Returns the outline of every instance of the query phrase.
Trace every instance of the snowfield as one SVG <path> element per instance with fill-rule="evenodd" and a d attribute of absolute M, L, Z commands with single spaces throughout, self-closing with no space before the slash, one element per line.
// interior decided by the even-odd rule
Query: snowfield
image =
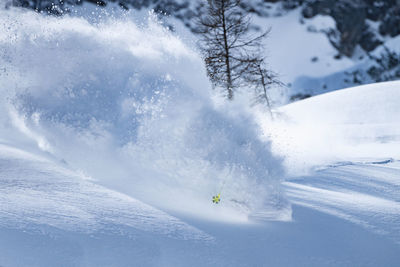
<path fill-rule="evenodd" d="M 0 11 L 0 90 L 3 96 L 0 103 L 0 266 L 348 266 L 400 266 L 400 106 L 400 82 L 391 82 L 345 89 L 300 101 L 277 109 L 273 121 L 261 110 L 248 108 L 247 100 L 240 96 L 232 103 L 226 103 L 213 94 L 198 54 L 172 33 L 163 28 L 153 15 L 140 23 L 128 16 L 91 22 L 79 17 L 53 18 L 15 9 Z M 210 197 L 221 192 L 221 204 L 213 205 Z"/>
<path fill-rule="evenodd" d="M 90 233 L 101 231 L 115 231 L 119 228 L 132 228 L 142 231 L 156 233 L 183 239 L 212 239 L 210 237 L 198 230 L 164 213 L 130 197 L 94 184 L 83 177 L 50 161 L 1 144 L 0 160 L 1 172 L 1 201 L 0 212 L 2 220 L 0 224 L 4 227 L 15 227 L 19 229 L 33 229 L 45 225 L 63 230 Z"/>
<path fill-rule="evenodd" d="M 293 204 L 292 222 L 271 221 L 260 217 L 251 217 L 251 222 L 245 224 L 221 223 L 195 218 L 181 213 L 171 216 L 130 197 L 95 184 L 61 164 L 2 144 L 1 149 L 0 215 L 1 220 L 0 261 L 2 266 L 213 266 L 353 266 L 396 266 L 399 262 L 399 186 L 400 166 L 392 160 L 384 160 L 377 162 L 357 162 L 334 165 L 318 170 L 312 175 L 293 178 L 284 183 L 288 196 Z"/>
<path fill-rule="evenodd" d="M 297 177 L 286 182 L 288 196 L 292 199 L 292 203 L 311 208 L 351 221 L 377 233 L 386 235 L 390 239 L 399 244 L 400 244 L 400 204 L 399 161 L 393 162 L 388 160 L 389 163 L 384 163 L 387 161 L 363 163 L 350 163 L 339 166 L 329 167 L 326 169 L 318 171 L 311 176 Z"/>
<path fill-rule="evenodd" d="M 400 98 L 400 83 L 396 81 L 360 86 L 348 89 L 340 90 L 314 97 L 284 106 L 277 111 L 277 116 L 281 119 L 276 121 L 273 127 L 269 127 L 268 122 L 264 119 L 262 123 L 265 132 L 274 138 L 276 152 L 284 154 L 287 162 L 291 163 L 285 167 L 298 172 L 303 168 L 308 169 L 313 165 L 321 165 L 344 161 L 358 161 L 370 158 L 400 158 L 399 148 L 400 142 L 400 125 L 398 121 L 400 114 L 400 107 L 397 102 Z"/>
<path fill-rule="evenodd" d="M 399 175 L 400 159 L 400 124 L 398 119 L 400 115 L 400 107 L 397 103 L 400 99 L 400 82 L 396 81 L 355 87 L 321 95 L 288 105 L 279 109 L 279 118 L 273 127 L 265 130 L 275 138 L 275 152 L 284 154 L 286 159 L 285 165 L 293 177 L 284 182 L 287 194 L 293 203 L 318 210 L 350 221 L 378 233 L 383 234 L 399 244 L 400 216 L 400 180 Z"/>

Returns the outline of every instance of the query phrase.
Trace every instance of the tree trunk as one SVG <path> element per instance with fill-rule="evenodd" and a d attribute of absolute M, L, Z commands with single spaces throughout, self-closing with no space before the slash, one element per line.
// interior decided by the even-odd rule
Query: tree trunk
<path fill-rule="evenodd" d="M 40 11 L 41 7 L 41 1 L 43 0 L 36 0 L 35 10 L 38 11 Z"/>
<path fill-rule="evenodd" d="M 225 10 L 224 1 L 221 1 L 221 11 L 222 15 L 223 31 L 224 42 L 225 56 L 226 71 L 227 77 L 227 82 L 226 86 L 227 86 L 228 99 L 231 100 L 233 99 L 233 93 L 232 82 L 230 64 L 230 57 L 228 44 L 226 27 L 225 16 Z"/>
<path fill-rule="evenodd" d="M 271 108 L 270 102 L 268 97 L 267 92 L 265 80 L 264 73 L 263 73 L 260 65 L 258 65 L 258 67 L 261 77 L 261 82 L 263 87 L 264 95 L 264 96 L 266 100 L 269 112 L 272 120 L 273 120 L 273 114 Z"/>

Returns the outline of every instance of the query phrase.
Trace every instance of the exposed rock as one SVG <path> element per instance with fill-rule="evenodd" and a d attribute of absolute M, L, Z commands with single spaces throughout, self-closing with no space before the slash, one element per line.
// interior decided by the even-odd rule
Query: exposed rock
<path fill-rule="evenodd" d="M 329 39 L 334 47 L 342 54 L 351 57 L 355 48 L 359 44 L 366 52 L 371 51 L 383 43 L 373 30 L 366 25 L 366 19 L 381 22 L 379 32 L 383 35 L 389 35 L 393 37 L 400 34 L 400 1 L 394 0 L 308 0 L 303 4 L 302 15 L 306 18 L 310 18 L 319 14 L 332 16 L 335 20 L 337 25 L 337 31 L 333 30 L 327 33 Z"/>
<path fill-rule="evenodd" d="M 296 94 L 295 94 L 290 97 L 290 101 L 292 102 L 305 99 L 310 97 L 313 95 L 309 94 L 305 94 L 300 93 Z"/>
<path fill-rule="evenodd" d="M 388 10 L 392 7 L 396 5 L 396 0 L 364 0 L 365 3 L 367 7 L 367 18 L 373 21 L 381 21 L 386 14 Z"/>
<path fill-rule="evenodd" d="M 372 51 L 382 43 L 379 33 L 382 35 L 388 35 L 392 37 L 400 35 L 400 0 L 254 0 L 250 1 L 242 1 L 241 6 L 244 12 L 253 13 L 259 16 L 283 15 L 285 11 L 300 7 L 302 8 L 302 16 L 305 18 L 311 18 L 317 15 L 327 15 L 332 17 L 336 23 L 336 28 L 326 31 L 327 36 L 332 44 L 338 51 L 340 55 L 351 57 L 355 49 L 358 45 L 367 52 Z M 202 1 L 198 0 L 87 0 L 9 0 L 14 5 L 30 8 L 45 12 L 50 14 L 61 15 L 68 12 L 68 5 L 78 5 L 84 2 L 89 2 L 98 5 L 103 6 L 110 2 L 115 2 L 125 9 L 135 8 L 133 9 L 152 8 L 158 13 L 170 15 L 182 20 L 184 24 L 192 30 L 196 27 L 194 21 Z M 276 3 L 280 3 L 279 13 L 271 11 L 271 6 Z M 376 22 L 377 26 L 372 28 L 366 23 L 366 19 Z"/>
<path fill-rule="evenodd" d="M 310 18 L 318 14 L 327 15 L 332 16 L 335 20 L 340 36 L 338 36 L 337 32 L 331 32 L 327 34 L 332 44 L 337 48 L 339 52 L 347 56 L 351 57 L 357 44 L 359 44 L 363 34 L 363 30 L 365 27 L 365 22 L 367 9 L 365 4 L 360 0 L 316 0 L 314 1 L 307 1 L 302 11 L 303 17 Z"/>
<path fill-rule="evenodd" d="M 376 35 L 368 26 L 365 26 L 365 28 L 362 33 L 361 38 L 359 42 L 361 47 L 366 51 L 369 52 L 373 50 L 383 43 Z"/>
<path fill-rule="evenodd" d="M 388 10 L 388 11 L 384 16 L 381 24 L 379 28 L 379 32 L 383 35 L 389 35 L 393 37 L 399 35 L 400 33 L 400 4 L 395 6 Z"/>

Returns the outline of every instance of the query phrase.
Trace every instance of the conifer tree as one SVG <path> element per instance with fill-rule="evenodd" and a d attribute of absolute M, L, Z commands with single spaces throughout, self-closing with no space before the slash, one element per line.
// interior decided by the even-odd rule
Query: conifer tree
<path fill-rule="evenodd" d="M 198 32 L 201 36 L 200 48 L 203 54 L 208 75 L 214 87 L 224 89 L 227 99 L 232 100 L 237 89 L 248 87 L 255 88 L 258 92 L 262 88 L 264 98 L 269 106 L 271 105 L 266 92 L 268 86 L 272 83 L 277 81 L 275 77 L 265 69 L 262 40 L 268 35 L 269 30 L 256 35 L 250 33 L 250 18 L 240 7 L 240 0 L 208 0 L 205 12 L 201 13 L 198 22 Z"/>

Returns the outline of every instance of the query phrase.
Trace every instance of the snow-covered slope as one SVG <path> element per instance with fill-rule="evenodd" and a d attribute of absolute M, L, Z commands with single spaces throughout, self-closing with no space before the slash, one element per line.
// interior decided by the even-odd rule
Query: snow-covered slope
<path fill-rule="evenodd" d="M 293 203 L 293 222 L 266 221 L 258 217 L 253 218 L 253 224 L 218 223 L 196 219 L 180 214 L 181 220 L 153 208 L 130 197 L 97 185 L 53 160 L 22 151 L 3 144 L 1 148 L 0 165 L 0 265 L 5 266 L 205 266 L 334 266 L 340 265 L 385 266 L 396 266 L 400 261 L 400 246 L 394 242 L 399 242 L 398 180 L 400 171 L 398 163 L 383 162 L 330 167 L 317 172 L 314 177 L 296 177 L 285 183 L 287 193 Z"/>
<path fill-rule="evenodd" d="M 372 51 L 366 52 L 360 46 L 356 46 L 352 57 L 338 56 L 339 53 L 329 40 L 326 33 L 336 31 L 337 25 L 335 21 L 331 16 L 321 15 L 306 19 L 301 15 L 301 9 L 297 8 L 280 16 L 261 18 L 257 17 L 254 21 L 263 28 L 271 27 L 271 31 L 266 41 L 266 54 L 271 69 L 280 75 L 280 79 L 289 86 L 283 95 L 287 98 L 279 99 L 278 94 L 274 92 L 273 97 L 277 104 L 287 101 L 289 102 L 316 95 L 356 85 L 398 79 L 399 69 L 399 53 L 397 47 L 400 47 L 400 38 L 381 37 L 383 43 Z"/>
<path fill-rule="evenodd" d="M 275 149 L 286 156 L 288 167 L 293 169 L 346 160 L 358 160 L 362 158 L 400 158 L 400 125 L 398 121 L 400 114 L 400 107 L 397 103 L 400 99 L 400 82 L 395 81 L 361 86 L 337 91 L 314 97 L 282 107 L 277 111 L 279 119 L 271 126 L 268 121 L 263 122 L 265 131 L 273 136 Z"/>
<path fill-rule="evenodd" d="M 296 177 L 285 183 L 288 195 L 292 200 L 292 202 L 302 206 L 308 207 L 345 219 L 362 226 L 371 231 L 384 235 L 400 245 L 400 160 L 387 159 L 385 160 L 376 160 L 361 162 L 347 162 L 325 167 L 316 171 L 310 175 L 302 177 Z"/>
<path fill-rule="evenodd" d="M 160 250 L 166 250 L 170 244 L 179 240 L 183 242 L 195 241 L 207 244 L 213 240 L 211 236 L 185 223 L 178 219 L 128 196 L 95 184 L 84 176 L 71 170 L 63 163 L 14 148 L 8 145 L 0 144 L 0 266 L 118 266 L 152 264 L 159 265 L 163 257 L 155 257 Z"/>
<path fill-rule="evenodd" d="M 0 223 L 1 227 L 36 230 L 46 226 L 53 227 L 59 229 L 87 233 L 100 232 L 119 232 L 119 228 L 132 228 L 136 230 L 160 234 L 182 239 L 208 239 L 207 235 L 170 216 L 139 201 L 127 196 L 95 184 L 76 173 L 47 159 L 1 144 L 0 149 Z"/>
<path fill-rule="evenodd" d="M 285 184 L 288 195 L 294 203 L 319 210 L 348 220 L 385 235 L 399 243 L 400 211 L 399 199 L 400 195 L 400 173 L 399 169 L 400 149 L 400 107 L 397 103 L 400 99 L 400 82 L 385 82 L 345 89 L 317 96 L 282 107 L 277 114 L 278 118 L 273 122 L 265 122 L 265 131 L 274 138 L 273 148 L 285 158 L 285 164 L 292 175 Z"/>
<path fill-rule="evenodd" d="M 301 17 L 301 9 L 295 9 L 281 16 L 276 16 L 265 18 L 254 17 L 253 22 L 263 28 L 271 27 L 271 31 L 265 41 L 267 59 L 270 64 L 270 68 L 280 74 L 280 78 L 286 83 L 293 83 L 299 76 L 319 77 L 334 73 L 353 66 L 354 62 L 348 58 L 344 58 L 340 60 L 335 60 L 334 57 L 337 53 L 336 49 L 331 45 L 324 32 L 335 27 L 335 22 L 331 17 L 320 15 L 308 20 L 303 19 L 303 23 L 300 23 Z"/>
<path fill-rule="evenodd" d="M 18 10 L 0 11 L 0 91 L 4 97 L 0 101 L 0 266 L 350 266 L 396 266 L 400 264 L 398 187 L 399 169 L 398 83 L 387 83 L 343 90 L 302 101 L 279 109 L 274 121 L 268 121 L 265 113 L 256 114 L 239 100 L 228 104 L 213 96 L 199 56 L 182 41 L 164 28 L 151 16 L 139 27 L 129 15 L 92 21 L 75 17 L 53 18 Z M 216 206 L 211 202 L 211 196 L 222 191 L 222 202 Z"/>
<path fill-rule="evenodd" d="M 354 163 L 346 166 L 331 166 L 317 172 L 314 177 L 296 177 L 285 183 L 286 190 L 293 203 L 293 222 L 270 222 L 258 217 L 252 218 L 259 222 L 248 225 L 210 222 L 191 218 L 180 213 L 181 220 L 153 208 L 130 197 L 94 184 L 85 177 L 70 170 L 62 163 L 2 144 L 0 159 L 0 265 L 5 266 L 213 266 L 335 266 L 339 265 L 396 266 L 400 261 L 399 246 L 392 241 L 399 242 L 398 181 L 400 170 L 395 162 L 373 162 L 361 164 Z M 186 221 L 195 226 L 190 226 L 182 221 Z M 331 215 L 324 215 L 320 211 Z"/>

